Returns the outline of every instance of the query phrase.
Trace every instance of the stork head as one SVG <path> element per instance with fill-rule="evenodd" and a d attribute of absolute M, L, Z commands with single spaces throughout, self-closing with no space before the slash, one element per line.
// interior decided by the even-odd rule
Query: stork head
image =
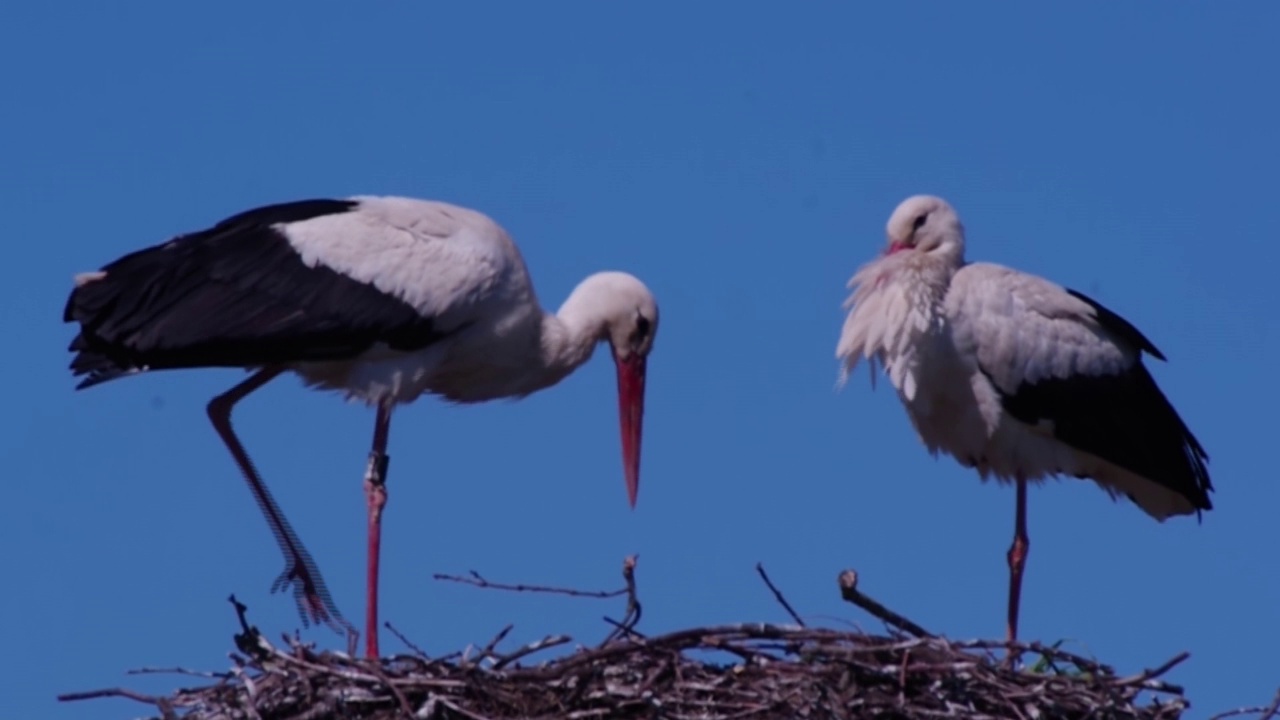
<path fill-rule="evenodd" d="M 886 255 L 904 251 L 911 251 L 959 260 L 963 257 L 964 245 L 964 229 L 951 205 L 941 198 L 927 195 L 917 195 L 908 198 L 899 204 L 891 216 L 886 227 L 888 244 Z"/>
<path fill-rule="evenodd" d="M 575 292 L 600 324 L 600 339 L 609 343 L 616 366 L 621 437 L 625 479 L 629 502 L 634 507 L 638 495 L 640 451 L 644 405 L 647 358 L 653 347 L 659 321 L 659 313 L 655 298 L 642 282 L 630 274 L 619 272 L 601 272 L 586 278 Z"/>

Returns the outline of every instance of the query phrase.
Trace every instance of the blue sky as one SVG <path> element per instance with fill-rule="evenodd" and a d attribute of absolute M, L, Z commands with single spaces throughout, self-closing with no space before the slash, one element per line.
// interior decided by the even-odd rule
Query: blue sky
<path fill-rule="evenodd" d="M 224 668 L 236 624 L 224 598 L 234 591 L 272 636 L 299 627 L 291 600 L 266 592 L 282 563 L 256 507 L 204 415 L 204 403 L 241 377 L 233 370 L 156 374 L 73 393 L 61 313 L 72 274 L 258 204 L 314 196 L 383 192 L 449 200 L 492 214 L 520 243 L 544 304 L 554 308 L 585 274 L 626 268 L 651 285 L 664 313 L 650 372 L 640 505 L 629 511 L 621 479 L 612 368 L 603 354 L 559 386 L 521 402 L 451 408 L 427 399 L 398 412 L 393 428 L 381 614 L 433 653 L 457 650 L 514 621 L 513 643 L 560 631 L 595 643 L 615 605 L 488 592 L 433 582 L 431 573 L 478 570 L 495 579 L 594 587 L 616 586 L 622 556 L 638 552 L 645 631 L 784 617 L 751 568 L 762 560 L 802 614 L 879 625 L 839 600 L 834 577 L 846 566 L 860 570 L 866 592 L 924 625 L 956 637 L 1001 636 L 1014 494 L 922 449 L 887 385 L 871 391 L 864 367 L 838 395 L 834 351 L 848 275 L 882 246 L 884 220 L 902 197 L 928 191 L 951 199 L 969 230 L 969 256 L 1031 270 L 1092 295 L 1139 326 L 1171 359 L 1152 371 L 1212 455 L 1215 511 L 1160 524 L 1078 480 L 1049 484 L 1030 493 L 1031 552 L 1023 602 L 1023 635 L 1050 641 L 1064 638 L 1131 672 L 1188 649 L 1193 657 L 1169 677 L 1188 686 L 1194 716 L 1269 699 L 1280 682 L 1280 576 L 1275 572 L 1276 432 L 1275 193 L 1280 154 L 1274 3 L 1076 3 L 1058 9 L 993 3 L 771 4 L 432 3 L 384 5 L 139 2 L 11 5 L 0 22 L 5 108 L 0 115 L 0 235 L 6 242 L 3 465 L 9 474 L 0 514 L 0 610 L 11 659 L 5 705 L 16 717 L 134 717 L 127 701 L 58 706 L 55 693 L 121 684 L 162 693 L 185 680 L 123 676 L 140 665 Z M 283 379 L 239 406 L 237 427 L 351 621 L 363 619 L 364 513 L 360 485 L 373 413 Z M 337 648 L 328 630 L 303 636 Z"/>

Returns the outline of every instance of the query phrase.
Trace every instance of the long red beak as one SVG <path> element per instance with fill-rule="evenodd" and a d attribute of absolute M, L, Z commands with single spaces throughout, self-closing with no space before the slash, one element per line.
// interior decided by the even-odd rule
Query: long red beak
<path fill-rule="evenodd" d="M 634 354 L 624 359 L 614 356 L 617 370 L 620 425 L 625 479 L 630 505 L 634 508 L 638 495 L 640 455 L 646 372 L 646 358 Z"/>

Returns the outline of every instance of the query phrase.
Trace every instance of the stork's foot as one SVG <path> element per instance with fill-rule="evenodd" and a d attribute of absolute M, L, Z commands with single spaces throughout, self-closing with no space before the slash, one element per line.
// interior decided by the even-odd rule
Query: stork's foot
<path fill-rule="evenodd" d="M 272 593 L 288 590 L 293 596 L 304 627 L 308 627 L 312 624 L 328 626 L 336 632 L 349 634 L 356 631 L 343 617 L 332 600 L 317 569 L 309 558 L 290 558 L 284 571 L 276 578 L 271 587 Z"/>

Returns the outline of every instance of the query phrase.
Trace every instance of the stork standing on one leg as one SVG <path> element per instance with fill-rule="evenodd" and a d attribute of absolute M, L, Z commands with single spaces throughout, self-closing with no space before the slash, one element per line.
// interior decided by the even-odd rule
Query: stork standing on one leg
<path fill-rule="evenodd" d="M 1144 352 L 1163 360 L 1164 356 L 1133 325 L 1088 297 L 1043 279 L 997 265 L 964 261 L 964 230 L 952 206 L 938 197 L 914 196 L 899 204 L 887 224 L 888 247 L 882 256 L 860 268 L 850 281 L 849 311 L 837 348 L 844 380 L 862 358 L 883 366 L 923 443 L 934 454 L 941 450 L 986 477 L 1016 484 L 1015 535 L 1009 554 L 1008 640 L 1016 640 L 1022 578 L 1029 546 L 1026 528 L 1026 483 L 1062 474 L 1092 479 L 1114 499 L 1123 494 L 1158 521 L 1211 509 L 1207 454 L 1156 384 L 1141 360 Z"/>
<path fill-rule="evenodd" d="M 79 388 L 150 370 L 207 367 L 241 367 L 254 371 L 250 377 L 208 403 L 208 415 L 248 483 L 286 559 L 286 568 L 272 589 L 291 587 L 303 618 L 350 629 L 333 604 L 315 564 L 259 476 L 230 424 L 234 404 L 288 370 L 300 375 L 307 385 L 338 392 L 376 407 L 375 430 L 365 483 L 369 517 L 366 628 L 366 654 L 377 657 L 377 595 L 381 518 L 386 499 L 387 443 L 392 410 L 428 392 L 461 404 L 527 395 L 557 383 L 586 361 L 600 342 L 609 343 L 616 364 L 626 487 L 632 507 L 637 499 L 646 364 L 658 327 L 658 309 L 651 292 L 635 277 L 621 272 L 600 272 L 583 280 L 554 315 L 541 309 L 519 250 L 500 226 L 479 212 L 439 202 L 392 197 L 357 197 L 290 202 L 248 210 L 203 230 L 124 256 L 98 271 L 77 275 L 63 318 L 81 326 L 71 345 L 73 374 L 86 376 Z"/>

